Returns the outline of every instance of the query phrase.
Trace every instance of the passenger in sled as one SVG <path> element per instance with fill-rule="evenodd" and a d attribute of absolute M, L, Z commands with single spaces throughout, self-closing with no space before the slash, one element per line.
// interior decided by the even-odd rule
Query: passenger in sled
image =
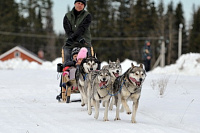
<path fill-rule="evenodd" d="M 81 49 L 77 47 L 75 47 L 74 49 L 73 47 L 72 53 L 72 55 L 71 53 L 73 59 L 72 60 L 72 61 L 65 62 L 67 63 L 64 65 L 68 65 L 63 69 L 63 77 L 67 79 L 68 80 L 75 80 L 75 73 L 77 68 L 81 63 L 83 59 L 87 57 L 87 54 L 88 50 L 84 47 L 81 48 Z M 71 88 L 74 93 L 75 93 L 79 92 L 77 87 L 73 87 Z M 66 86 L 66 82 L 64 82 L 63 84 L 62 82 L 62 87 L 66 88 L 64 89 L 69 89 Z"/>

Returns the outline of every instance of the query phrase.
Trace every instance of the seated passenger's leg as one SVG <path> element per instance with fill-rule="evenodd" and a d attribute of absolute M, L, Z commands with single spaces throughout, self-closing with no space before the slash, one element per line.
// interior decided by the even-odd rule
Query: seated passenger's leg
<path fill-rule="evenodd" d="M 71 68 L 70 71 L 69 77 L 70 75 L 70 80 L 73 79 L 75 79 L 75 76 L 76 68 Z"/>

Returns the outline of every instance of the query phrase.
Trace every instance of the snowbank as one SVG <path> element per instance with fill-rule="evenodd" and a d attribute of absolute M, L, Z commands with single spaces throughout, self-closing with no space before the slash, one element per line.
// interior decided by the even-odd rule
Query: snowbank
<path fill-rule="evenodd" d="M 167 74 L 173 74 L 190 75 L 200 75 L 200 54 L 198 53 L 187 53 L 189 54 L 185 54 L 180 57 L 176 62 L 176 64 L 172 64 L 164 67 L 165 68 L 158 67 L 151 71 L 152 73 Z"/>
<path fill-rule="evenodd" d="M 163 74 L 172 74 L 191 75 L 200 75 L 200 54 L 198 53 L 190 53 L 182 55 L 178 60 L 177 60 L 175 64 L 173 64 L 163 67 L 165 68 L 158 67 L 151 71 L 151 73 L 153 73 L 158 74 L 156 73 Z M 47 61 L 43 62 L 42 65 L 37 64 L 39 63 L 33 62 L 29 62 L 26 60 L 16 59 L 12 59 L 4 62 L 0 61 L 0 69 L 39 69 L 44 70 L 42 69 L 55 70 L 55 72 L 57 68 L 57 64 L 62 62 L 62 58 L 60 57 L 51 62 Z M 123 70 L 124 73 L 130 66 L 131 68 L 131 63 L 135 64 L 133 65 L 138 65 L 137 62 L 127 59 L 122 62 L 121 63 Z M 107 65 L 108 63 L 106 62 L 102 62 L 101 66 Z"/>

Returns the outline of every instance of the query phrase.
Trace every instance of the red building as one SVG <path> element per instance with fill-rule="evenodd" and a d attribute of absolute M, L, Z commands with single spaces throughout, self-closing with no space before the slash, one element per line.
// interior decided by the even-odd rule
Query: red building
<path fill-rule="evenodd" d="M 13 48 L 1 55 L 0 56 L 0 60 L 3 61 L 4 61 L 15 58 L 21 58 L 23 60 L 28 60 L 30 62 L 34 61 L 35 62 L 40 63 L 38 64 L 42 64 L 43 60 L 38 57 L 37 55 L 21 46 L 17 46 Z"/>

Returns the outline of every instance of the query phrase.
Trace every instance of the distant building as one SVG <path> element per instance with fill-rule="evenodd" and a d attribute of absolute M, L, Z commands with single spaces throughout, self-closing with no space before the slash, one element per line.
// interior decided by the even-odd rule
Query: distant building
<path fill-rule="evenodd" d="M 34 61 L 35 62 L 40 63 L 38 64 L 42 64 L 43 60 L 38 57 L 37 55 L 21 46 L 17 46 L 13 48 L 1 55 L 0 56 L 0 60 L 3 61 L 4 61 L 15 58 L 21 58 L 23 60 L 28 60 L 30 62 Z"/>

